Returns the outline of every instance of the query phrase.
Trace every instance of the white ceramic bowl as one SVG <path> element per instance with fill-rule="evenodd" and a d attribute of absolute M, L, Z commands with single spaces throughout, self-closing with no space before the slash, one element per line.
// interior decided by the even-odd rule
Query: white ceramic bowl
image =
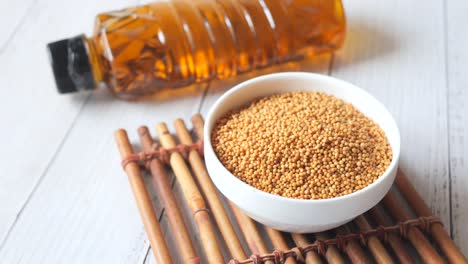
<path fill-rule="evenodd" d="M 368 210 L 379 202 L 389 190 L 394 180 L 397 170 L 400 151 L 400 137 L 398 128 L 393 118 L 383 105 L 372 96 L 363 90 L 349 83 L 327 76 L 318 74 L 293 72 L 266 75 L 249 80 L 234 87 L 219 98 L 207 115 L 204 131 L 204 149 L 207 168 L 214 183 L 220 191 L 224 195 L 252 218 L 265 225 L 283 231 L 299 233 L 317 232 L 327 230 L 342 225 Z M 225 168 L 215 154 L 211 144 L 211 131 L 217 120 L 228 111 L 245 105 L 255 99 L 275 94 L 299 90 L 306 91 L 317 91 L 332 95 L 352 104 L 363 113 L 377 123 L 385 133 L 392 148 L 393 154 L 392 162 L 383 175 L 376 181 L 370 185 L 354 193 L 335 198 L 316 200 L 304 200 L 288 198 L 270 194 L 254 188 L 238 179 Z"/>

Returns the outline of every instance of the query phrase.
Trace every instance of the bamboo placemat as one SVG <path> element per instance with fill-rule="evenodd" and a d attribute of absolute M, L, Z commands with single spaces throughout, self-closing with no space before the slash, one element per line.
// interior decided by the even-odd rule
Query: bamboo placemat
<path fill-rule="evenodd" d="M 203 249 L 210 263 L 223 263 L 230 258 L 229 263 L 349 263 L 402 263 L 407 264 L 420 262 L 429 263 L 468 263 L 466 259 L 453 242 L 438 218 L 432 215 L 431 211 L 403 173 L 399 170 L 394 186 L 378 205 L 349 223 L 330 231 L 312 234 L 287 234 L 267 227 L 263 227 L 256 223 L 229 201 L 225 204 L 211 181 L 203 161 L 203 118 L 198 114 L 191 118 L 195 136 L 187 128 L 182 119 L 177 119 L 174 123 L 176 135 L 170 134 L 166 124 L 162 123 L 155 126 L 159 142 L 154 140 L 147 127 L 139 127 L 138 132 L 142 152 L 135 153 L 125 130 L 121 129 L 115 132 L 115 137 L 122 159 L 122 165 L 127 175 L 152 248 L 156 263 L 173 263 L 173 258 L 167 245 L 142 175 L 143 170 L 149 171 L 153 179 L 159 198 L 164 209 L 181 258 L 184 263 L 200 263 L 199 253 L 195 249 L 195 242 L 190 237 L 187 223 L 183 219 L 179 204 L 171 188 L 165 168 L 171 169 L 181 187 L 183 196 L 190 209 Z M 229 253 L 223 255 L 221 247 L 216 238 L 219 232 Z M 234 226 L 234 220 L 240 228 L 240 234 L 236 233 Z M 249 250 L 244 249 L 241 241 L 245 241 Z M 269 242 L 274 247 L 271 251 L 268 246 Z M 235 215 L 231 220 L 228 211 Z M 267 237 L 262 236 L 261 232 L 266 231 Z M 412 217 L 410 210 L 417 216 Z"/>

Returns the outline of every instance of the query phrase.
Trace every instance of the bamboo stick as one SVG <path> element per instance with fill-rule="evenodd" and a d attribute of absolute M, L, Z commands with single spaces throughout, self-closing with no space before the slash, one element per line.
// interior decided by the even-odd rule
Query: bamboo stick
<path fill-rule="evenodd" d="M 338 249 L 333 245 L 329 245 L 326 252 L 325 257 L 328 263 L 337 264 L 344 264 L 345 262 Z M 315 238 L 324 241 L 330 238 L 327 234 L 323 232 L 319 232 L 314 234 Z"/>
<path fill-rule="evenodd" d="M 430 209 L 426 204 L 422 198 L 417 192 L 404 173 L 399 169 L 395 182 L 402 194 L 408 202 L 413 210 L 417 213 L 418 216 L 432 216 L 432 213 Z M 434 239 L 450 263 L 468 263 L 468 261 L 465 257 L 459 250 L 443 227 L 440 223 L 435 223 L 431 225 L 431 234 Z"/>
<path fill-rule="evenodd" d="M 224 263 L 224 259 L 217 241 L 211 220 L 203 198 L 197 187 L 189 169 L 180 153 L 175 152 L 171 154 L 170 153 L 169 162 L 180 185 L 185 198 L 193 214 L 193 217 L 198 228 L 202 243 L 204 247 L 206 255 L 209 256 L 209 263 Z M 157 133 L 160 139 L 162 145 L 166 148 L 172 148 L 176 147 L 176 142 L 168 130 L 166 125 L 161 123 L 156 126 Z"/>
<path fill-rule="evenodd" d="M 345 247 L 344 250 L 345 252 L 348 256 L 352 263 L 371 263 L 371 261 L 357 242 L 352 240 L 347 242 Z M 345 235 L 351 232 L 347 225 L 343 225 L 339 227 L 334 230 L 340 235 Z"/>
<path fill-rule="evenodd" d="M 310 243 L 306 237 L 305 235 L 296 233 L 291 233 L 292 238 L 297 246 L 300 247 L 304 247 L 310 244 Z M 313 251 L 310 251 L 306 253 L 305 260 L 305 264 L 321 264 L 322 262 L 320 258 L 317 253 Z"/>
<path fill-rule="evenodd" d="M 248 245 L 252 253 L 260 255 L 266 254 L 270 253 L 265 243 L 262 239 L 259 233 L 254 221 L 240 210 L 239 208 L 230 201 L 228 201 L 232 211 Z M 264 262 L 268 264 L 272 264 L 274 263 L 271 261 Z"/>
<path fill-rule="evenodd" d="M 409 240 L 413 245 L 425 263 L 445 263 L 419 229 L 415 227 L 410 227 L 407 235 Z M 394 191 L 391 191 L 384 197 L 383 202 L 385 206 L 390 212 L 391 216 L 395 219 L 400 222 L 410 219 L 409 215 L 405 211 L 401 206 L 396 197 Z"/>
<path fill-rule="evenodd" d="M 387 264 L 394 263 L 391 257 L 387 252 L 387 251 L 380 241 L 376 236 L 370 236 L 367 241 L 369 249 L 377 263 L 380 264 Z M 359 215 L 354 221 L 359 228 L 360 230 L 365 231 L 372 229 L 372 228 L 366 219 L 363 215 Z"/>
<path fill-rule="evenodd" d="M 165 209 L 165 213 L 167 216 L 175 239 L 179 249 L 182 259 L 184 263 L 200 263 L 200 260 L 192 244 L 190 237 L 171 188 L 171 184 L 169 183 L 168 178 L 163 165 L 159 159 L 154 159 L 149 162 L 149 169 L 153 178 L 153 181 L 159 195 L 161 202 Z M 137 129 L 144 152 L 149 152 L 154 150 L 158 147 L 156 142 L 154 142 L 147 127 L 143 126 Z"/>
<path fill-rule="evenodd" d="M 411 256 L 408 252 L 405 246 L 399 236 L 394 233 L 387 233 L 387 239 L 390 246 L 401 264 L 411 264 L 415 262 Z M 381 226 L 386 226 L 391 225 L 385 219 L 382 213 L 377 207 L 373 207 L 369 212 L 369 214 L 376 223 Z"/>
<path fill-rule="evenodd" d="M 196 134 L 199 139 L 204 140 L 204 121 L 202 116 L 200 115 L 202 114 L 194 114 L 196 115 L 192 116 L 191 121 L 194 127 L 194 130 Z"/>
<path fill-rule="evenodd" d="M 208 173 L 202 158 L 196 150 L 189 151 L 188 159 L 197 181 L 198 182 L 211 210 L 220 231 L 232 256 L 234 259 L 243 260 L 247 258 L 240 242 L 224 208 L 221 200 L 217 193 L 217 190 L 212 181 Z M 179 139 L 182 144 L 193 144 L 192 138 L 182 119 L 178 119 L 174 123 Z"/>
<path fill-rule="evenodd" d="M 228 201 L 228 203 L 236 219 L 249 247 L 253 254 L 265 254 L 269 253 L 267 248 L 258 231 L 253 220 L 251 219 L 237 208 L 232 202 Z M 199 139 L 204 139 L 204 120 L 200 114 L 196 114 L 191 119 L 194 126 L 195 131 Z M 273 263 L 269 261 L 265 263 Z"/>
<path fill-rule="evenodd" d="M 155 214 L 150 198 L 144 184 L 139 166 L 135 162 L 131 162 L 126 165 L 124 169 L 128 177 L 131 188 L 138 208 L 154 255 L 155 262 L 163 264 L 172 262 L 169 251 L 163 237 L 162 231 L 160 227 L 158 219 Z M 122 129 L 120 129 L 115 132 L 115 137 L 122 159 L 124 159 L 133 153 L 133 149 L 128 139 L 126 131 Z"/>
<path fill-rule="evenodd" d="M 282 232 L 279 231 L 265 226 L 265 229 L 275 249 L 284 251 L 289 250 L 289 248 L 283 236 Z M 294 258 L 290 257 L 285 260 L 284 264 L 295 264 L 296 262 Z"/>

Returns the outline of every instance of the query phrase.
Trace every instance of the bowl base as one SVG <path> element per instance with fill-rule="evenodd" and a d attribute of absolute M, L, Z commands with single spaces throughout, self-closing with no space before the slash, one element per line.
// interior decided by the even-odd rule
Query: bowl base
<path fill-rule="evenodd" d="M 355 218 L 351 218 L 343 221 L 334 222 L 325 224 L 318 224 L 311 221 L 310 224 L 301 226 L 302 225 L 291 225 L 284 223 L 271 222 L 265 219 L 258 219 L 255 217 L 248 214 L 247 215 L 256 221 L 262 223 L 267 226 L 274 229 L 285 232 L 296 233 L 312 233 L 326 231 L 335 228 L 352 221 Z"/>

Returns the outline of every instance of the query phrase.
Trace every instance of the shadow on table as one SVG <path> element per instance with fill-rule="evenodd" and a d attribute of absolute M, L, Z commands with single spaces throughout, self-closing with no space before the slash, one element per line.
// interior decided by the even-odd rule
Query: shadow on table
<path fill-rule="evenodd" d="M 200 98 L 203 94 L 208 92 L 213 93 L 224 92 L 241 82 L 261 75 L 278 72 L 297 71 L 318 72 L 327 75 L 331 54 L 322 54 L 310 59 L 300 61 L 290 62 L 263 69 L 260 69 L 224 80 L 215 80 L 208 83 L 197 84 L 182 88 L 176 89 L 169 89 L 163 90 L 153 95 L 144 96 L 135 100 L 129 101 L 141 104 L 146 104 L 176 101 L 180 99 Z M 117 100 L 122 100 L 117 98 L 104 89 L 99 89 L 89 93 L 75 94 L 69 95 L 72 101 L 76 101 L 81 102 L 87 98 L 91 93 L 92 99 L 87 103 L 91 104 L 96 103 L 108 103 Z"/>
<path fill-rule="evenodd" d="M 348 24 L 346 40 L 343 47 L 335 53 L 331 67 L 331 71 L 333 74 L 333 70 L 339 70 L 340 68 L 351 67 L 378 59 L 382 61 L 382 58 L 390 55 L 398 50 L 398 43 L 395 38 L 391 34 L 390 29 L 384 29 L 378 28 L 367 21 L 362 21 L 354 19 L 356 20 L 348 21 Z"/>

